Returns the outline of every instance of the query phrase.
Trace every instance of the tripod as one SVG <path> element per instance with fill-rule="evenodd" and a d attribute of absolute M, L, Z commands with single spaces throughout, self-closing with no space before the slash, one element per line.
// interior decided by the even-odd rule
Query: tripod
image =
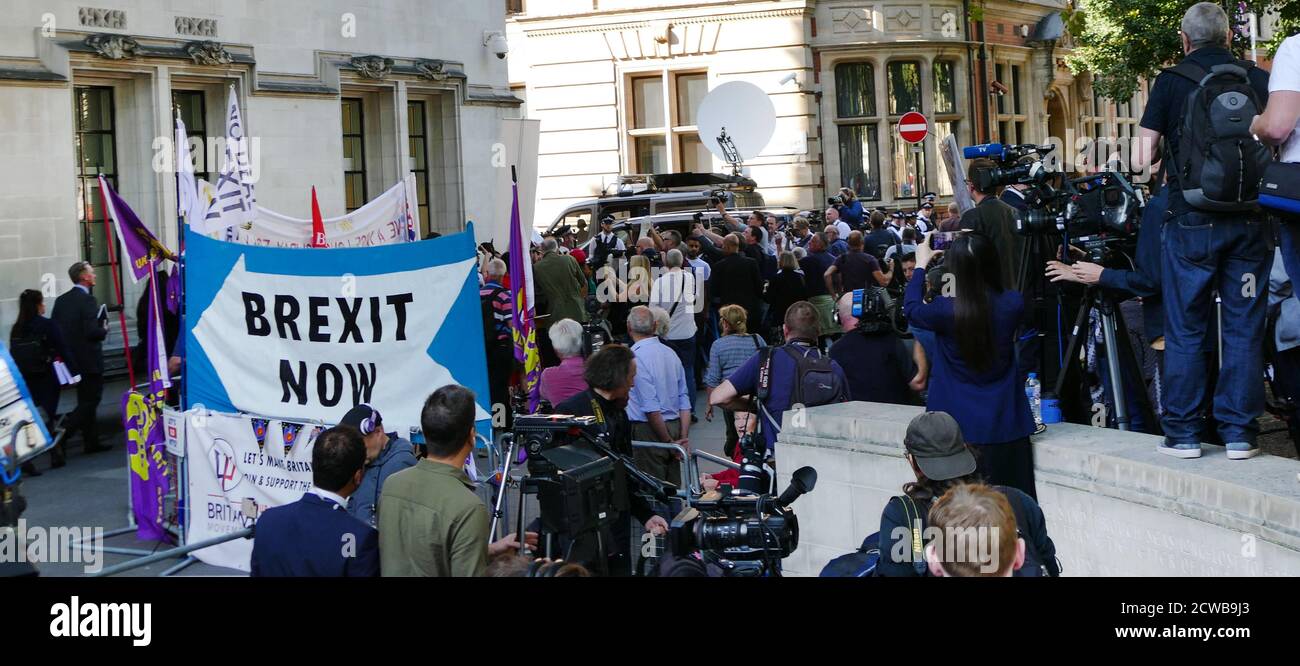
<path fill-rule="evenodd" d="M 1122 317 L 1116 317 L 1116 304 L 1099 286 L 1093 285 L 1086 288 L 1083 301 L 1076 315 L 1066 351 L 1066 360 L 1073 359 L 1078 352 L 1079 345 L 1085 333 L 1090 331 L 1088 315 L 1095 309 L 1101 321 L 1106 357 L 1105 361 L 1110 380 L 1111 395 L 1114 402 L 1117 428 L 1122 431 L 1129 431 L 1131 421 L 1124 382 L 1126 376 L 1141 378 L 1141 367 L 1138 362 Z M 1158 431 L 1158 424 L 1153 407 L 1144 390 L 1137 397 L 1143 413 L 1144 420 Z M 1054 389 L 1059 396 L 1068 373 L 1062 371 L 1057 377 Z"/>

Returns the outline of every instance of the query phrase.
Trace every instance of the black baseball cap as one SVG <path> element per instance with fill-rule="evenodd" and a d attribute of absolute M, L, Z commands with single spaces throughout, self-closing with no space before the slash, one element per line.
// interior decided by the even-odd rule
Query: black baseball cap
<path fill-rule="evenodd" d="M 909 423 L 904 440 L 905 448 L 927 479 L 942 481 L 958 478 L 974 473 L 977 468 L 975 457 L 966 444 L 956 421 L 947 412 L 926 412 L 917 416 Z"/>
<path fill-rule="evenodd" d="M 374 431 L 376 427 L 382 427 L 382 417 L 378 411 L 369 405 L 363 403 L 353 407 L 346 413 L 339 425 L 347 425 L 358 429 L 363 435 L 367 435 Z"/>

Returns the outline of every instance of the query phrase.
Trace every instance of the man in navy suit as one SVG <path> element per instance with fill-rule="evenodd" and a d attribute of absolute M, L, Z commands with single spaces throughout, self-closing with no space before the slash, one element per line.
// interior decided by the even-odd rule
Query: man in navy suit
<path fill-rule="evenodd" d="M 357 489 L 363 477 L 366 461 L 364 438 L 355 427 L 338 426 L 323 432 L 316 440 L 312 454 L 313 487 L 297 502 L 267 510 L 257 520 L 250 568 L 252 577 L 374 577 L 379 575 L 378 531 L 348 514 L 348 497 Z"/>
<path fill-rule="evenodd" d="M 98 439 L 97 410 L 102 398 L 104 370 L 102 344 L 108 333 L 106 319 L 100 317 L 100 307 L 92 292 L 96 284 L 96 274 L 89 262 L 77 261 L 67 271 L 74 286 L 56 299 L 51 318 L 59 327 L 72 353 L 70 361 L 74 371 L 80 374 L 81 380 L 77 385 L 77 406 L 65 419 L 70 437 L 80 430 L 86 454 L 110 450 L 111 446 L 101 444 Z"/>

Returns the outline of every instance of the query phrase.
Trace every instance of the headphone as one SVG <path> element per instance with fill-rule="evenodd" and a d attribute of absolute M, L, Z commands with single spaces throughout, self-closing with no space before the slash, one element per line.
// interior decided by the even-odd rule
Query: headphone
<path fill-rule="evenodd" d="M 375 431 L 378 426 L 382 424 L 382 417 L 378 410 L 365 403 L 361 404 L 370 410 L 370 415 L 363 419 L 359 425 L 359 429 L 363 435 L 368 435 Z"/>

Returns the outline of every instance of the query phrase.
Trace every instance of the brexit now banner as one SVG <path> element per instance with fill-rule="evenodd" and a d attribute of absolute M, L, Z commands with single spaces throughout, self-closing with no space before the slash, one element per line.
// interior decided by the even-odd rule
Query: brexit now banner
<path fill-rule="evenodd" d="M 409 427 L 418 427 L 423 400 L 441 385 L 458 384 L 472 389 L 477 397 L 476 419 L 481 433 L 489 432 L 490 412 L 473 226 L 464 232 L 426 241 L 356 248 L 318 249 L 260 247 L 216 240 L 191 231 L 185 238 L 186 405 L 221 412 L 236 412 L 277 419 L 337 423 L 351 406 L 365 402 L 383 412 L 386 429 L 406 435 Z"/>

